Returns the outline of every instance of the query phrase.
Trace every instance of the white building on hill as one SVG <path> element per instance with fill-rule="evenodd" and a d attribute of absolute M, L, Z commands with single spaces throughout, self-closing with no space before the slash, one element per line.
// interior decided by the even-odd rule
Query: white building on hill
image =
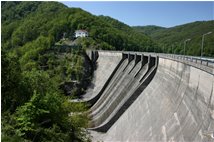
<path fill-rule="evenodd" d="M 84 30 L 76 30 L 75 32 L 75 36 L 76 38 L 81 37 L 88 37 L 88 31 Z"/>

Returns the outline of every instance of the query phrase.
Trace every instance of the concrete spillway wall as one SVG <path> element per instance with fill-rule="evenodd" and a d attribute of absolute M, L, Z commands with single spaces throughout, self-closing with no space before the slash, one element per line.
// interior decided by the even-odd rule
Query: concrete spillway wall
<path fill-rule="evenodd" d="M 157 57 L 146 56 L 134 54 L 123 54 L 122 61 L 121 59 L 120 65 L 108 84 L 99 100 L 92 106 L 91 111 L 92 122 L 91 123 L 91 129 L 103 132 L 106 132 L 118 119 L 132 103 L 136 99 L 149 83 L 154 76 L 157 68 Z"/>
<path fill-rule="evenodd" d="M 124 112 L 108 130 L 107 132 L 103 133 L 91 131 L 94 140 L 109 141 L 205 141 L 203 142 L 213 141 L 214 121 L 214 75 L 207 72 L 186 64 L 168 59 L 159 58 L 157 70 L 152 80 L 136 99 Z M 127 75 L 120 83 L 124 83 L 125 80 L 132 81 Z M 113 98 L 111 99 L 106 99 L 101 102 L 105 103 L 105 101 L 111 102 L 118 97 Z M 106 109 L 105 105 L 98 111 L 102 112 Z M 91 114 L 96 113 L 96 108 L 91 107 L 95 110 Z M 125 89 L 124 87 L 121 91 Z"/>
<path fill-rule="evenodd" d="M 94 104 L 99 98 L 103 90 L 104 86 L 106 86 L 108 83 L 114 71 L 117 67 L 120 62 L 122 58 L 122 54 L 120 53 L 112 53 L 104 52 L 100 51 L 99 53 L 88 51 L 87 53 L 89 57 L 94 63 L 94 68 L 95 70 L 93 76 L 92 82 L 86 92 L 87 92 L 84 96 L 83 100 L 89 102 L 90 104 Z"/>

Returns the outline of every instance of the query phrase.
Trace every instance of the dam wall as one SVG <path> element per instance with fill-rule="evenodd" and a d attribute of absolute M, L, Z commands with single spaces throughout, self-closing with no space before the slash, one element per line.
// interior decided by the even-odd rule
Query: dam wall
<path fill-rule="evenodd" d="M 98 114 L 108 114 L 102 116 L 110 116 L 120 111 L 114 111 L 106 109 L 115 104 L 114 101 L 119 99 L 118 106 L 126 95 L 118 95 L 121 94 L 127 94 L 119 92 L 128 92 L 133 88 L 123 86 L 135 82 L 139 82 L 139 78 L 130 79 L 130 75 L 128 72 L 135 72 L 139 67 L 138 62 L 136 65 L 131 60 L 127 67 L 128 71 L 121 74 L 116 74 L 115 78 L 120 76 L 116 81 L 110 90 L 115 90 L 112 92 L 105 94 L 106 98 L 101 95 L 97 101 L 100 105 L 96 106 L 96 103 L 91 109 L 91 114 L 92 120 L 95 124 L 89 129 L 93 137 L 93 141 L 180 141 L 199 141 L 210 142 L 214 140 L 214 93 L 214 77 L 212 68 L 208 71 L 204 68 L 194 67 L 192 63 L 188 64 L 188 62 L 181 62 L 168 58 L 159 57 L 157 68 L 154 75 L 149 82 L 129 106 L 125 108 L 124 112 L 116 120 L 105 132 L 95 128 L 105 123 L 108 119 L 100 121 L 96 121 L 101 115 L 95 115 Z M 131 97 L 134 93 L 127 93 Z M 119 62 L 119 58 L 114 65 L 115 65 Z M 128 102 L 129 98 L 124 100 Z M 128 63 L 128 60 L 123 64 Z M 122 52 L 121 54 L 120 58 L 122 58 Z M 121 90 L 120 87 L 124 87 Z M 149 74 L 146 78 L 150 76 Z M 108 87 L 109 83 L 106 88 Z"/>

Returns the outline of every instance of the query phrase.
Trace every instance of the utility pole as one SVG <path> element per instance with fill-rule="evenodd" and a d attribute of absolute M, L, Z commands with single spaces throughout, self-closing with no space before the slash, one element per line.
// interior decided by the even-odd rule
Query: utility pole
<path fill-rule="evenodd" d="M 201 52 L 201 59 L 203 57 L 203 53 L 204 47 L 203 48 L 204 44 L 204 40 L 205 36 L 211 34 L 213 32 L 209 32 L 207 33 L 206 33 L 202 35 L 202 39 Z"/>
<path fill-rule="evenodd" d="M 186 42 L 190 41 L 192 39 L 186 39 L 184 42 L 184 56 L 185 56 L 186 44 Z"/>

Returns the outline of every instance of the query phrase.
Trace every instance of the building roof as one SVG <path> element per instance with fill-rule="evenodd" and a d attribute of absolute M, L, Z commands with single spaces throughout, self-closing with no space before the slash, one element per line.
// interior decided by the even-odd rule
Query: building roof
<path fill-rule="evenodd" d="M 89 31 L 85 30 L 77 30 L 74 32 L 85 32 L 85 33 Z"/>

